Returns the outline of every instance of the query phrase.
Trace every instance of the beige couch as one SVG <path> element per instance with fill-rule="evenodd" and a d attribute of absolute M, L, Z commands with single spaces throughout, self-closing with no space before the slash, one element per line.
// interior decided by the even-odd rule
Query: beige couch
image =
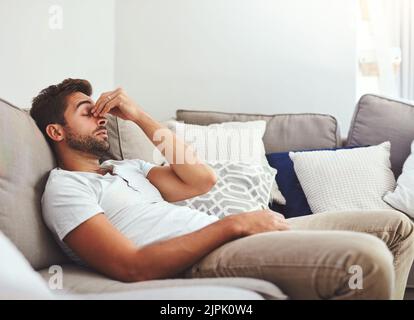
<path fill-rule="evenodd" d="M 62 253 L 41 219 L 40 200 L 49 171 L 56 165 L 50 148 L 28 113 L 0 99 L 1 116 L 0 121 L 0 230 L 15 244 L 32 266 L 46 280 L 50 279 L 49 269 L 50 265 L 62 265 L 64 274 L 64 288 L 67 293 L 78 294 L 118 292 L 137 292 L 136 297 L 145 296 L 145 290 L 164 288 L 171 299 L 181 295 L 175 288 L 207 286 L 241 288 L 258 294 L 265 299 L 286 299 L 285 295 L 273 284 L 262 280 L 245 278 L 193 279 L 170 279 L 126 284 L 109 279 L 93 271 L 72 264 Z M 176 119 L 191 123 L 206 124 L 230 121 L 244 121 L 262 119 L 267 120 L 267 127 L 264 139 L 266 153 L 317 148 L 331 148 L 341 146 L 342 140 L 336 119 L 330 115 L 310 114 L 254 115 L 178 110 Z M 400 174 L 402 164 L 409 153 L 409 146 L 414 137 L 414 130 L 403 131 L 400 136 L 396 130 L 390 130 L 389 137 L 384 129 L 388 127 L 387 120 L 380 113 L 388 110 L 391 104 L 394 109 L 392 121 L 395 121 L 395 111 L 400 112 L 402 120 L 408 128 L 407 114 L 414 118 L 414 110 L 412 106 L 374 96 L 364 96 L 358 105 L 348 139 L 349 143 L 371 144 L 389 140 L 397 147 L 392 150 L 393 169 L 396 174 Z M 111 117 L 108 126 L 112 154 L 114 159 L 140 158 L 152 162 L 153 147 L 139 128 L 132 123 Z M 162 163 L 164 158 L 160 155 L 154 162 Z M 414 277 L 410 277 L 410 284 L 414 286 Z M 374 113 L 375 122 L 370 120 Z M 366 130 L 374 133 L 367 135 Z"/>

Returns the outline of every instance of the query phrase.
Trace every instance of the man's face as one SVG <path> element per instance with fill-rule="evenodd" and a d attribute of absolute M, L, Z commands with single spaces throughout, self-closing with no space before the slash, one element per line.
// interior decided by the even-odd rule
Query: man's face
<path fill-rule="evenodd" d="M 108 135 L 106 128 L 107 119 L 104 117 L 95 117 L 89 112 L 94 105 L 94 101 L 88 96 L 79 92 L 77 92 L 70 95 L 67 99 L 68 106 L 65 112 L 66 125 L 64 127 L 66 143 L 70 148 L 92 154 L 100 157 L 106 154 L 109 149 Z"/>

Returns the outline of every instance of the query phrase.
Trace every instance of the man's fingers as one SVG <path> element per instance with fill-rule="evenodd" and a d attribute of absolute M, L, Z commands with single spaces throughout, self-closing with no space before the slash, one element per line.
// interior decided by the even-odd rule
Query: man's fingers
<path fill-rule="evenodd" d="M 121 102 L 121 100 L 119 96 L 111 100 L 107 103 L 106 102 L 105 106 L 102 111 L 97 115 L 102 116 L 103 116 L 107 113 L 113 108 L 119 106 L 119 105 Z"/>
<path fill-rule="evenodd" d="M 289 230 L 290 228 L 291 227 L 287 224 L 281 224 L 280 230 Z"/>
<path fill-rule="evenodd" d="M 285 227 L 289 228 L 290 224 L 289 223 L 286 219 L 282 218 L 284 219 L 279 218 L 275 218 L 276 221 L 275 222 L 276 225 Z"/>
<path fill-rule="evenodd" d="M 280 213 L 274 211 L 271 213 L 275 215 L 279 218 L 284 219 L 286 218 Z"/>
<path fill-rule="evenodd" d="M 120 94 L 120 90 L 118 88 L 117 90 L 102 94 L 95 104 L 95 106 L 92 111 L 92 113 L 96 116 L 100 114 L 107 104 L 116 98 Z"/>
<path fill-rule="evenodd" d="M 113 98 L 114 92 L 108 92 L 101 95 L 95 104 L 94 111 L 92 112 L 96 115 L 98 115 L 108 102 Z"/>
<path fill-rule="evenodd" d="M 90 111 L 95 112 L 97 108 L 100 104 L 112 91 L 107 91 L 109 92 L 105 92 L 101 94 L 95 103 L 95 105 L 92 109 L 92 110 Z"/>
<path fill-rule="evenodd" d="M 99 114 L 102 109 L 104 108 L 105 104 L 117 96 L 121 93 L 122 88 L 117 88 L 115 90 L 103 93 L 101 95 L 96 102 L 94 108 L 90 111 L 94 114 Z"/>

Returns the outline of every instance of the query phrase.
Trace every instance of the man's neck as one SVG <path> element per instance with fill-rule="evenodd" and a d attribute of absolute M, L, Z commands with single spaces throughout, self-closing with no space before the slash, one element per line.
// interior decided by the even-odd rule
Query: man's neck
<path fill-rule="evenodd" d="M 76 171 L 96 173 L 101 173 L 102 168 L 100 168 L 99 159 L 94 155 L 89 154 L 84 152 L 73 150 L 68 151 L 62 154 L 58 157 L 58 164 L 60 168 L 65 170 L 72 171 Z"/>

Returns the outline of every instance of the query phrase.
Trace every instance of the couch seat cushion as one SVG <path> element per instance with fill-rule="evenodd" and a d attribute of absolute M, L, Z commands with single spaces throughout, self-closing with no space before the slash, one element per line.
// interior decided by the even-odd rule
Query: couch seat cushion
<path fill-rule="evenodd" d="M 71 264 L 62 265 L 63 273 L 63 289 L 66 293 L 75 294 L 92 294 L 116 292 L 122 292 L 145 289 L 166 288 L 170 288 L 190 286 L 222 286 L 239 288 L 253 291 L 268 299 L 284 300 L 286 297 L 276 286 L 269 282 L 260 279 L 244 278 L 239 278 L 235 277 L 229 278 L 176 279 L 155 280 L 130 283 L 125 283 L 110 279 L 105 276 L 95 272 L 92 270 Z M 50 274 L 48 269 L 39 270 L 39 274 L 48 282 L 53 274 Z"/>
<path fill-rule="evenodd" d="M 199 285 L 194 285 L 190 286 L 186 286 L 165 288 L 156 288 L 132 290 L 112 293 L 96 294 L 65 295 L 56 298 L 83 300 L 263 300 L 264 298 L 257 293 L 249 290 L 227 286 Z"/>

